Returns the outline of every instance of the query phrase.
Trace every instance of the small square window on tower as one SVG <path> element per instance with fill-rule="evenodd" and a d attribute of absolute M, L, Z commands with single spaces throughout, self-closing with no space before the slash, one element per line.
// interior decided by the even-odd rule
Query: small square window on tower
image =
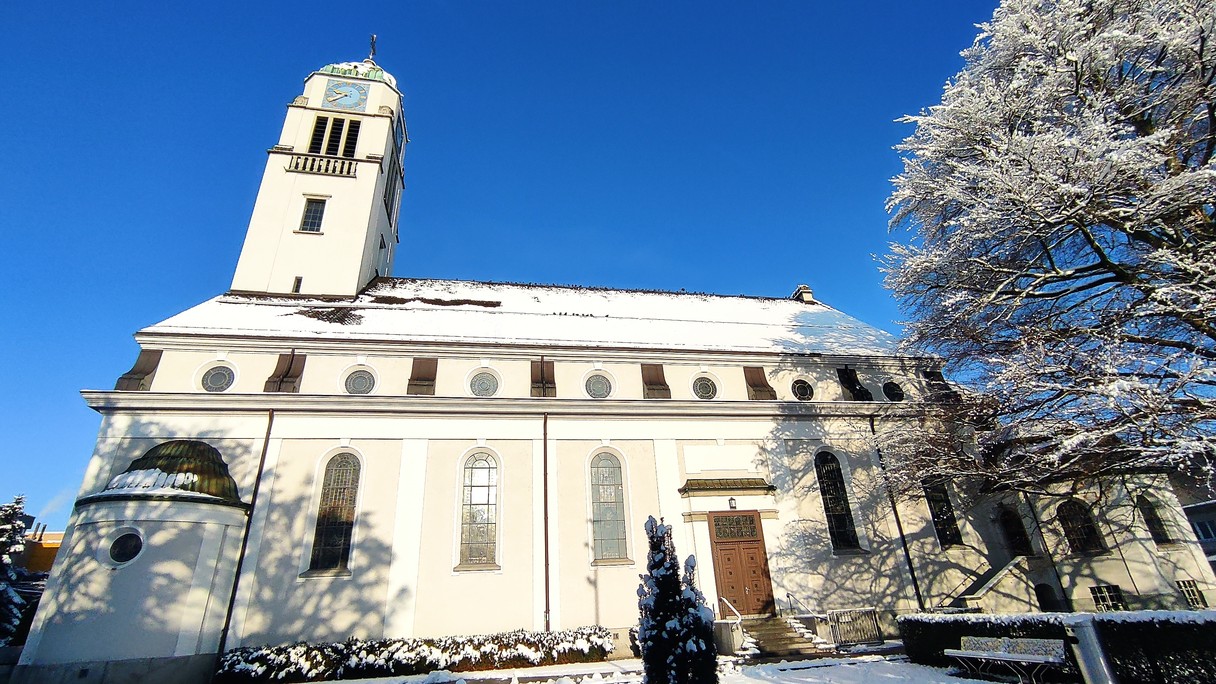
<path fill-rule="evenodd" d="M 302 219 L 299 230 L 302 232 L 321 232 L 321 226 L 326 204 L 326 200 L 322 199 L 307 198 Z"/>

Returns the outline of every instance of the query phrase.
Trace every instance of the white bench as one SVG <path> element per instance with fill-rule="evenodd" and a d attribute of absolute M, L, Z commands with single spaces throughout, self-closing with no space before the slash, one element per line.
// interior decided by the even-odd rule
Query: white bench
<path fill-rule="evenodd" d="M 1013 671 L 1021 683 L 1039 681 L 1039 677 L 1048 670 L 1066 664 L 1064 640 L 1055 639 L 963 636 L 960 641 L 960 649 L 945 649 L 943 653 L 958 660 L 966 671 L 987 676 L 992 666 L 1004 666 Z"/>

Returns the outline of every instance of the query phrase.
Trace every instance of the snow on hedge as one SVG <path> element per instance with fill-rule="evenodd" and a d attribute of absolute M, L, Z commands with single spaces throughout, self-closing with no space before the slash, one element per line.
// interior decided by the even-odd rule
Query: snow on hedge
<path fill-rule="evenodd" d="M 1092 620 L 1099 622 L 1143 623 L 1164 622 L 1179 624 L 1199 624 L 1212 623 L 1216 626 L 1216 610 L 1194 611 L 1140 610 L 1136 611 L 1117 611 L 1098 613 L 1043 613 L 1009 614 L 1002 615 L 980 613 L 958 614 L 926 614 L 920 613 L 897 616 L 897 622 L 911 621 L 924 622 L 989 624 L 994 625 L 1025 626 L 1035 624 L 1072 625 Z"/>
<path fill-rule="evenodd" d="M 370 640 L 352 638 L 344 642 L 335 643 L 237 648 L 224 654 L 217 674 L 217 682 L 304 682 L 421 674 L 442 670 L 468 671 L 603 660 L 613 649 L 612 634 L 605 627 L 593 626 L 553 632 L 527 632 L 522 630 L 490 635 Z"/>

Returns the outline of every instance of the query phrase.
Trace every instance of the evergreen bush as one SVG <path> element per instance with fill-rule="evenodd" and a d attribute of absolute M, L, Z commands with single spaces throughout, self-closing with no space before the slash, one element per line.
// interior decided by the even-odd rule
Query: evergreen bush
<path fill-rule="evenodd" d="M 688 556 L 682 579 L 669 527 L 649 516 L 645 526 L 649 545 L 647 568 L 638 590 L 640 618 L 637 639 L 643 661 L 644 681 L 648 684 L 713 684 L 717 682 L 716 646 L 713 640 L 714 618 L 695 582 L 696 557 Z"/>
<path fill-rule="evenodd" d="M 17 496 L 10 504 L 0 504 L 0 647 L 11 646 L 21 626 L 23 610 L 26 602 L 16 591 L 15 585 L 19 578 L 18 570 L 15 565 L 17 555 L 24 551 L 24 539 L 25 525 L 22 519 L 24 507 L 24 496 Z"/>

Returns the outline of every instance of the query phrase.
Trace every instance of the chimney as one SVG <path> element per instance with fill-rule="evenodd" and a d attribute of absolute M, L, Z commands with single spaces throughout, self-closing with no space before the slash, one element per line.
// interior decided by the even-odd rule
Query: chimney
<path fill-rule="evenodd" d="M 791 299 L 805 303 L 814 304 L 818 303 L 813 296 L 812 290 L 806 284 L 799 284 L 791 296 Z"/>

